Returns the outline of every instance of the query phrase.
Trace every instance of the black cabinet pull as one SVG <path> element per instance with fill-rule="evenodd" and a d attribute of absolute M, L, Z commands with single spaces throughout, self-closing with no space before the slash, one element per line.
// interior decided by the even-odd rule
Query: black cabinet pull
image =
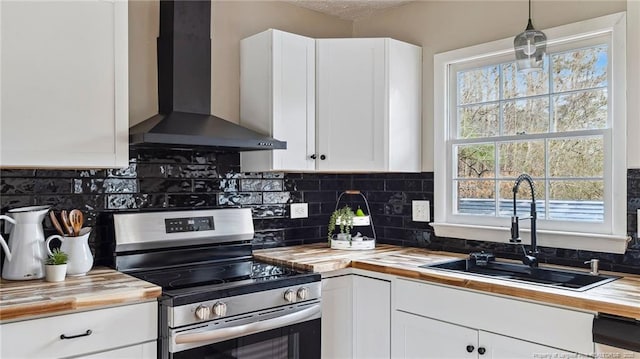
<path fill-rule="evenodd" d="M 325 160 L 326 158 L 326 157 L 324 154 L 320 156 L 321 161 L 322 160 Z"/>
<path fill-rule="evenodd" d="M 478 348 L 478 352 L 480 355 L 484 355 L 486 353 L 486 349 L 484 347 L 480 347 Z"/>
<path fill-rule="evenodd" d="M 311 156 L 310 154 L 310 158 L 315 160 L 317 158 L 316 154 L 312 154 Z"/>
<path fill-rule="evenodd" d="M 475 349 L 473 345 L 467 345 L 466 347 L 466 351 L 470 353 L 472 353 L 474 350 Z"/>
<path fill-rule="evenodd" d="M 68 336 L 67 336 L 64 334 L 60 335 L 60 339 L 64 340 L 65 339 L 72 339 L 81 337 L 88 336 L 92 334 L 92 331 L 89 329 L 84 333 L 76 335 Z"/>

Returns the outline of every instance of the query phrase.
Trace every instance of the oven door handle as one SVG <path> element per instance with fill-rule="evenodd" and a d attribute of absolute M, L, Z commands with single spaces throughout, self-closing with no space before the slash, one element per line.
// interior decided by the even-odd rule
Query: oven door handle
<path fill-rule="evenodd" d="M 193 333 L 180 334 L 175 337 L 175 344 L 182 344 L 213 341 L 222 341 L 259 332 L 295 324 L 313 316 L 321 313 L 321 304 L 316 304 L 308 308 L 289 314 L 271 319 L 243 325 L 230 327 L 208 331 Z"/>

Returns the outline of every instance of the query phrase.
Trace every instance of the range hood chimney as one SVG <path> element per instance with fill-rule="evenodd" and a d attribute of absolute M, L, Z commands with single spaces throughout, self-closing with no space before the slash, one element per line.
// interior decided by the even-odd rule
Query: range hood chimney
<path fill-rule="evenodd" d="M 134 145 L 185 146 L 199 146 L 213 147 L 225 150 L 247 151 L 252 150 L 286 149 L 286 142 L 276 140 L 210 114 L 211 110 L 211 2 L 190 0 L 178 1 L 168 1 L 160 0 L 160 31 L 157 43 L 158 65 L 158 88 L 159 114 L 152 117 L 130 128 L 130 144 Z"/>

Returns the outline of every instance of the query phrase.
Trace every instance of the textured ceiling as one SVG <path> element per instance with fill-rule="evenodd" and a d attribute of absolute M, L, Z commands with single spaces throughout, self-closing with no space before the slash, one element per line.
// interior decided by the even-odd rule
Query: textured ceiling
<path fill-rule="evenodd" d="M 355 20 L 365 18 L 380 10 L 398 6 L 411 2 L 406 0 L 360 0 L 356 1 L 346 0 L 289 0 L 289 2 L 295 5 L 341 18 L 347 20 Z"/>

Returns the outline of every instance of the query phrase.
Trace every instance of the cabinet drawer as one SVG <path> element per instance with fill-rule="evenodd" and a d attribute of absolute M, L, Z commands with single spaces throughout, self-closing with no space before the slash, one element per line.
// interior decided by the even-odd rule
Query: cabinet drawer
<path fill-rule="evenodd" d="M 5 324 L 0 326 L 1 358 L 58 358 L 108 350 L 108 349 L 142 343 L 157 339 L 157 301 L 137 304 L 49 317 Z M 61 339 L 61 335 L 70 336 L 85 334 L 90 330 L 90 334 L 70 339 Z"/>
<path fill-rule="evenodd" d="M 455 324 L 500 334 L 574 352 L 586 354 L 593 352 L 592 328 L 593 314 L 485 294 L 418 282 L 399 279 L 397 283 L 395 309 Z"/>

